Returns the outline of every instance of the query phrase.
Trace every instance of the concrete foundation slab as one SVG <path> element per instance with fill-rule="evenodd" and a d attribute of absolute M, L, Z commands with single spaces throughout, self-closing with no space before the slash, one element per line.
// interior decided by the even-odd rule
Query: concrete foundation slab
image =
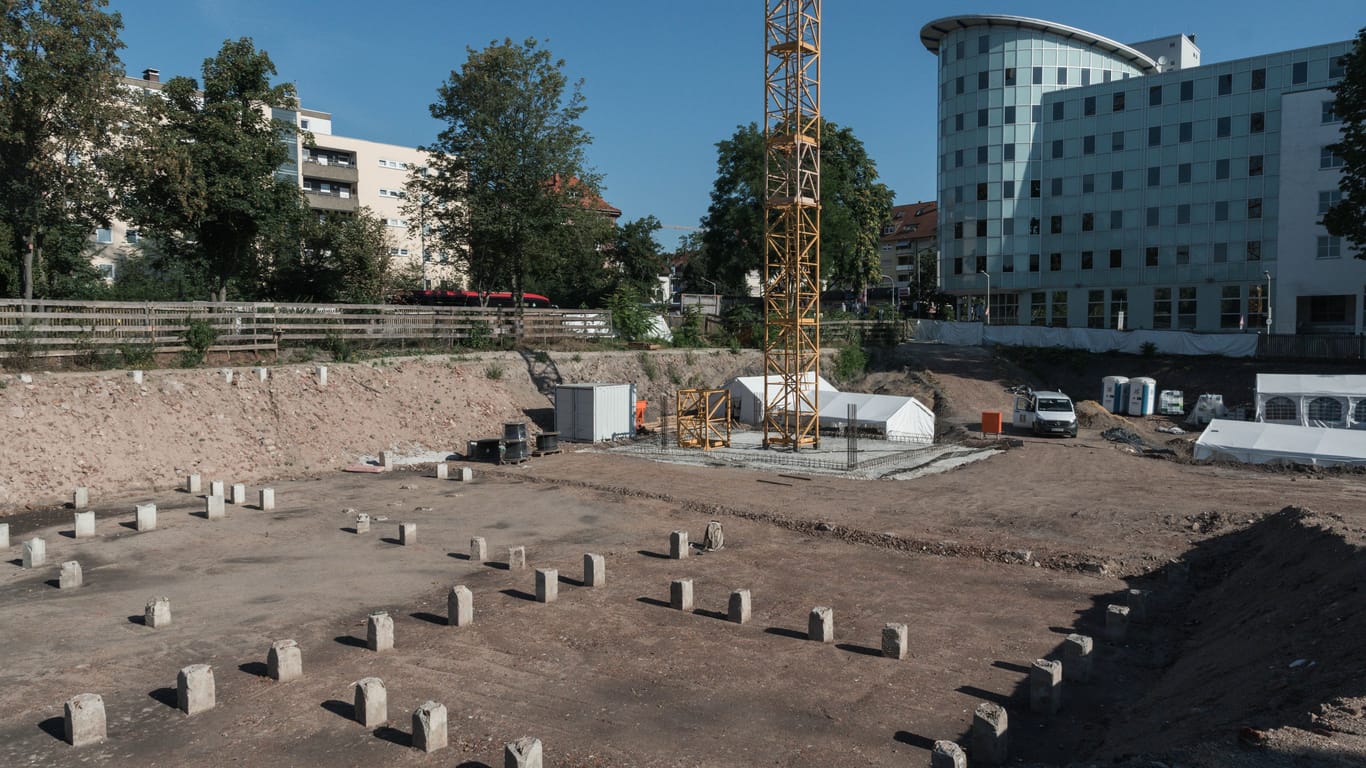
<path fill-rule="evenodd" d="M 83 586 L 83 574 L 82 569 L 78 561 L 68 561 L 62 563 L 60 567 L 59 582 L 59 589 L 74 589 Z"/>
<path fill-rule="evenodd" d="M 219 520 L 225 518 L 225 500 L 223 496 L 219 495 L 210 495 L 205 497 L 205 507 L 207 520 Z"/>
<path fill-rule="evenodd" d="M 690 578 L 671 581 L 670 594 L 670 605 L 674 610 L 692 611 L 694 602 L 693 593 L 693 582 Z"/>
<path fill-rule="evenodd" d="M 211 666 L 204 664 L 189 665 L 179 671 L 177 682 L 177 698 L 178 708 L 187 715 L 194 715 L 213 709 L 216 703 L 215 682 Z"/>
<path fill-rule="evenodd" d="M 748 623 L 751 617 L 751 594 L 749 589 L 738 589 L 731 592 L 728 604 L 727 620 L 732 623 L 743 624 Z"/>
<path fill-rule="evenodd" d="M 458 585 L 450 590 L 447 601 L 448 617 L 448 625 L 457 627 L 466 626 L 472 623 L 474 607 L 472 591 L 462 585 Z"/>
<path fill-rule="evenodd" d="M 1031 711 L 1050 715 L 1058 712 L 1061 706 L 1063 667 L 1061 662 L 1042 659 L 1036 659 L 1031 666 L 1030 677 L 1030 699 Z"/>
<path fill-rule="evenodd" d="M 73 508 L 78 510 L 83 509 L 89 506 L 89 492 L 87 487 L 76 487 L 73 493 Z"/>
<path fill-rule="evenodd" d="M 64 724 L 65 740 L 75 748 L 103 742 L 107 737 L 106 714 L 102 697 L 97 694 L 85 693 L 73 697 L 64 703 Z"/>
<path fill-rule="evenodd" d="M 448 747 L 447 709 L 444 705 L 431 701 L 427 701 L 416 709 L 412 716 L 413 729 L 412 740 L 414 748 L 429 753 Z"/>
<path fill-rule="evenodd" d="M 46 553 L 45 540 L 35 537 L 23 542 L 22 549 L 22 566 L 27 569 L 39 567 L 46 563 Z"/>
<path fill-rule="evenodd" d="M 357 534 L 362 534 L 370 532 L 371 522 L 370 515 L 366 513 L 357 513 L 355 521 L 355 529 Z"/>
<path fill-rule="evenodd" d="M 94 511 L 88 511 L 84 512 L 77 512 L 74 516 L 74 535 L 76 539 L 89 538 L 93 538 L 95 534 L 96 520 Z"/>
<path fill-rule="evenodd" d="M 966 755 L 960 746 L 955 742 L 943 740 L 935 741 L 931 755 L 931 768 L 967 768 L 967 760 Z"/>
<path fill-rule="evenodd" d="M 146 603 L 144 615 L 144 625 L 153 628 L 163 628 L 171 624 L 171 608 L 169 598 L 165 597 L 156 597 Z"/>
<path fill-rule="evenodd" d="M 808 622 L 808 639 L 816 642 L 829 643 L 834 643 L 834 624 L 833 609 L 829 607 L 816 607 L 810 612 Z"/>
<path fill-rule="evenodd" d="M 373 651 L 380 652 L 394 650 L 394 627 L 392 618 L 385 611 L 378 611 L 369 615 L 367 619 L 367 647 Z"/>
<path fill-rule="evenodd" d="M 471 562 L 482 563 L 487 560 L 487 545 L 486 540 L 482 537 L 472 537 L 470 541 L 470 546 L 469 557 Z"/>
<path fill-rule="evenodd" d="M 212 480 L 210 483 L 209 495 L 226 497 L 225 482 L 221 480 Z"/>
<path fill-rule="evenodd" d="M 259 497 L 258 506 L 263 511 L 273 511 L 275 508 L 275 494 L 273 488 L 264 488 L 259 491 Z"/>
<path fill-rule="evenodd" d="M 302 677 L 302 667 L 301 650 L 295 640 L 287 639 L 273 642 L 268 652 L 267 661 L 267 672 L 269 677 L 280 682 L 288 682 Z"/>
<path fill-rule="evenodd" d="M 1086 682 L 1090 680 L 1092 665 L 1093 638 L 1078 634 L 1069 634 L 1063 642 L 1063 676 L 1066 681 Z"/>
<path fill-rule="evenodd" d="M 537 601 L 543 603 L 554 602 L 558 596 L 558 569 L 537 569 L 535 573 L 535 593 Z"/>
<path fill-rule="evenodd" d="M 146 503 L 142 504 L 137 504 L 135 508 L 135 519 L 136 529 L 140 532 L 155 530 L 157 521 L 157 506 L 153 503 Z"/>
<path fill-rule="evenodd" d="M 200 474 L 191 474 L 187 476 L 185 487 L 185 490 L 189 493 L 194 494 L 198 494 L 202 492 L 202 480 Z"/>
<path fill-rule="evenodd" d="M 381 678 L 367 677 L 353 684 L 354 690 L 354 716 L 361 725 L 367 728 L 375 728 L 387 722 L 387 692 Z"/>
<path fill-rule="evenodd" d="M 414 523 L 402 523 L 399 527 L 399 541 L 402 546 L 414 546 L 416 543 L 417 525 Z"/>
<path fill-rule="evenodd" d="M 449 465 L 443 462 L 440 462 L 435 467 L 435 478 L 441 480 L 447 480 L 449 476 Z"/>
<path fill-rule="evenodd" d="M 905 658 L 908 652 L 908 625 L 901 623 L 888 623 L 883 627 L 881 642 L 882 653 L 886 657 L 901 660 Z"/>
<path fill-rule="evenodd" d="M 1123 606 L 1111 604 L 1106 609 L 1106 638 L 1112 641 L 1121 641 L 1126 638 L 1130 616 L 1130 610 L 1127 606 Z"/>
<path fill-rule="evenodd" d="M 600 555 L 585 553 L 583 562 L 584 570 L 583 581 L 585 587 L 599 587 L 605 585 L 606 577 L 605 558 Z"/>
<path fill-rule="evenodd" d="M 518 546 L 516 547 L 509 547 L 508 554 L 508 564 L 510 569 L 524 569 L 526 566 L 526 555 L 524 546 Z"/>
<path fill-rule="evenodd" d="M 1000 706 L 989 702 L 978 705 L 974 713 L 971 729 L 971 743 L 970 748 L 974 765 L 1002 765 L 1006 763 L 1008 752 L 1008 718 L 1006 710 Z"/>
<path fill-rule="evenodd" d="M 683 559 L 688 557 L 688 535 L 686 531 L 673 531 L 670 535 L 670 557 L 673 559 Z"/>
<path fill-rule="evenodd" d="M 541 740 L 531 737 L 525 737 L 505 745 L 504 768 L 543 768 L 542 745 Z"/>
<path fill-rule="evenodd" d="M 237 483 L 230 486 L 229 502 L 235 505 L 245 505 L 247 500 L 247 493 L 245 484 Z"/>

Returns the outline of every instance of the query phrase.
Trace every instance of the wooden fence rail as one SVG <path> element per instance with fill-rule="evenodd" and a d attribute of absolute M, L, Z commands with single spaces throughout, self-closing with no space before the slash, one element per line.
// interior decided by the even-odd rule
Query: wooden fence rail
<path fill-rule="evenodd" d="M 185 351 L 184 334 L 192 320 L 208 321 L 219 334 L 211 351 L 270 351 L 334 340 L 377 346 L 503 343 L 537 344 L 562 340 L 603 338 L 613 336 L 610 312 L 596 310 L 528 309 L 520 316 L 512 309 L 389 305 L 349 305 L 269 303 L 32 301 L 0 299 L 0 357 L 55 357 L 108 352 L 130 345 L 158 353 Z"/>

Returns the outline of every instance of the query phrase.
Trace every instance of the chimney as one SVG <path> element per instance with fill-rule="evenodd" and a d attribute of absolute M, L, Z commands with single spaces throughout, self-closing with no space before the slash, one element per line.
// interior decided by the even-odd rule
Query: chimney
<path fill-rule="evenodd" d="M 150 82 L 160 82 L 160 74 L 158 69 L 149 68 L 143 71 L 143 79 Z"/>

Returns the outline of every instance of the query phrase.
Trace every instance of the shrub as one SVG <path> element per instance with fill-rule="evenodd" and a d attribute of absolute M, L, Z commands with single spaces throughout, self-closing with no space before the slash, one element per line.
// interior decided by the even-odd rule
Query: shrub
<path fill-rule="evenodd" d="M 701 345 L 703 337 L 703 321 L 700 308 L 694 305 L 683 307 L 683 320 L 679 327 L 673 332 L 673 344 L 677 347 L 695 347 Z"/>
<path fill-rule="evenodd" d="M 842 382 L 851 381 L 861 375 L 866 371 L 868 361 L 865 353 L 861 347 L 855 344 L 849 344 L 840 348 L 836 355 L 834 370 L 835 377 Z"/>
<path fill-rule="evenodd" d="M 637 341 L 647 338 L 650 333 L 652 325 L 650 311 L 641 304 L 639 297 L 631 289 L 622 287 L 616 290 L 609 299 L 609 307 L 615 332 L 618 337 L 626 341 Z"/>
<path fill-rule="evenodd" d="M 639 363 L 642 370 L 649 379 L 653 381 L 657 379 L 659 375 L 659 369 L 653 358 L 645 352 L 641 352 L 638 356 Z"/>
<path fill-rule="evenodd" d="M 472 323 L 467 335 L 465 345 L 469 348 L 475 350 L 483 350 L 491 347 L 493 335 L 491 326 L 487 321 L 481 320 L 477 320 Z"/>
<path fill-rule="evenodd" d="M 487 379 L 494 380 L 498 380 L 502 378 L 504 374 L 504 370 L 501 364 L 496 362 L 492 362 L 487 365 L 484 372 Z"/>
<path fill-rule="evenodd" d="M 1146 341 L 1140 347 L 1140 353 L 1143 357 L 1148 358 L 1156 357 L 1158 350 L 1156 343 L 1151 341 Z"/>
<path fill-rule="evenodd" d="M 9 348 L 9 354 L 4 361 L 6 368 L 17 371 L 26 371 L 32 369 L 37 350 L 37 332 L 28 326 L 23 326 L 13 334 L 12 343 Z"/>
<path fill-rule="evenodd" d="M 334 362 L 347 363 L 354 361 L 357 343 L 338 334 L 328 333 L 322 345 L 331 355 Z"/>
<path fill-rule="evenodd" d="M 186 329 L 182 333 L 182 339 L 189 348 L 182 356 L 181 363 L 183 367 L 194 367 L 202 364 L 208 351 L 218 338 L 218 331 L 208 320 L 200 318 L 188 320 Z"/>
<path fill-rule="evenodd" d="M 142 342 L 128 342 L 118 346 L 118 352 L 124 365 L 133 369 L 143 369 L 151 367 L 155 362 L 155 347 L 152 343 Z"/>
<path fill-rule="evenodd" d="M 533 360 L 540 364 L 549 364 L 551 360 L 549 353 L 543 350 L 538 350 L 533 353 Z"/>

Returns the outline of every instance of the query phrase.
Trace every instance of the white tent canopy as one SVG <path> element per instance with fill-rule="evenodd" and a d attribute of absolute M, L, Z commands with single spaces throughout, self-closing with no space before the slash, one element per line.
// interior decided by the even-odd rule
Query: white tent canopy
<path fill-rule="evenodd" d="M 1219 458 L 1255 464 L 1262 464 L 1281 461 L 1325 467 L 1342 466 L 1366 466 L 1366 432 L 1288 425 L 1215 419 L 1205 430 L 1194 445 L 1194 456 L 1197 460 Z"/>
<path fill-rule="evenodd" d="M 738 420 L 748 424 L 757 425 L 761 423 L 765 415 L 764 390 L 764 376 L 733 377 L 724 387 L 729 390 L 732 401 L 732 411 L 738 410 Z M 831 396 L 838 393 L 838 389 L 822 377 L 816 377 L 814 386 L 824 410 L 824 402 Z M 769 381 L 775 395 L 779 394 L 780 377 L 770 374 Z M 792 403 L 778 404 L 774 405 L 788 411 L 793 407 Z M 808 376 L 808 387 L 803 387 L 804 391 L 810 392 L 810 377 Z"/>
<path fill-rule="evenodd" d="M 935 430 L 935 416 L 931 410 L 914 398 L 887 395 L 841 392 L 828 399 L 822 399 L 819 421 L 822 428 L 842 428 L 850 425 L 848 409 L 851 404 L 856 407 L 854 426 L 880 432 L 888 439 L 928 445 L 933 443 Z"/>
<path fill-rule="evenodd" d="M 1366 429 L 1366 375 L 1258 374 L 1256 378 L 1256 421 L 1273 424 L 1336 428 Z"/>

